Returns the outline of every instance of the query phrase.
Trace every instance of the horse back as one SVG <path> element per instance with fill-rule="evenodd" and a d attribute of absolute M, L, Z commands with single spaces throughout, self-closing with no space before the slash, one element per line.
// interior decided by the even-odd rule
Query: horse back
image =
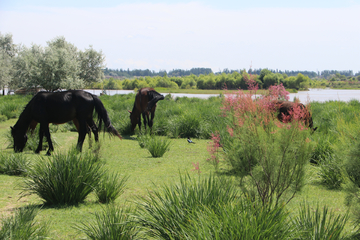
<path fill-rule="evenodd" d="M 57 92 L 39 92 L 34 98 L 32 104 L 32 116 L 35 121 L 40 122 L 44 122 L 60 124 L 73 120 L 75 118 L 92 116 L 92 114 L 94 107 L 93 98 L 91 94 L 83 91 L 77 90 L 69 90 L 71 91 Z"/>

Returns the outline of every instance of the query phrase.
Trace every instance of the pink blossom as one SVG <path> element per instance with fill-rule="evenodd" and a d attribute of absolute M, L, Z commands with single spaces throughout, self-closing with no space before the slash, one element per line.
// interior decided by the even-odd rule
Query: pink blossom
<path fill-rule="evenodd" d="M 195 172 L 201 173 L 199 166 L 199 162 L 195 163 L 197 164 L 193 163 L 192 164 L 194 168 L 194 169 L 191 170 L 193 171 L 197 171 Z"/>

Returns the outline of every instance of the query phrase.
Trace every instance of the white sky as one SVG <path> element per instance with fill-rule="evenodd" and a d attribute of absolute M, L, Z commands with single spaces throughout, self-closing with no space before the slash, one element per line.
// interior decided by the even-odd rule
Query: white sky
<path fill-rule="evenodd" d="M 0 32 L 13 34 L 14 43 L 29 46 L 33 43 L 45 46 L 46 42 L 58 36 L 63 36 L 80 49 L 84 49 L 91 45 L 97 50 L 102 50 L 106 58 L 106 64 L 108 68 L 164 70 L 181 69 L 190 69 L 194 67 L 209 67 L 216 72 L 225 68 L 234 69 L 263 68 L 286 70 L 306 70 L 311 71 L 334 70 L 353 70 L 355 74 L 360 71 L 360 0 L 304 0 L 300 1 L 276 0 L 233 1 L 229 0 L 217 1 L 166 1 L 154 0 L 150 1 L 132 0 L 124 1 L 64 0 L 60 1 L 40 0 L 0 0 Z"/>

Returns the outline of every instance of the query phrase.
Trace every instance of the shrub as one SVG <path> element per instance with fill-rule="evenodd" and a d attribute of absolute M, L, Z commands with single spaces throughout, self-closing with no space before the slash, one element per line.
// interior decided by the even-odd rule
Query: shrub
<path fill-rule="evenodd" d="M 220 133 L 213 135 L 213 143 L 209 148 L 213 161 L 218 162 L 216 154 L 221 148 L 225 163 L 230 166 L 230 171 L 241 177 L 241 183 L 244 190 L 251 194 L 257 194 L 265 206 L 270 203 L 278 204 L 281 201 L 289 202 L 302 187 L 304 183 L 304 168 L 308 161 L 311 151 L 311 146 L 309 138 L 311 132 L 304 125 L 300 118 L 302 116 L 301 109 L 293 112 L 291 117 L 292 121 L 285 123 L 281 123 L 275 118 L 276 114 L 273 109 L 272 101 L 274 96 L 267 96 L 258 98 L 254 100 L 252 94 L 239 91 L 238 95 L 227 95 L 223 103 L 223 112 L 225 119 L 228 123 L 227 132 L 222 129 Z"/>
<path fill-rule="evenodd" d="M 104 203 L 114 202 L 124 191 L 125 186 L 128 179 L 127 175 L 121 178 L 120 179 L 120 175 L 117 173 L 104 173 L 104 174 L 101 178 L 95 190 L 95 193 L 99 202 Z"/>
<path fill-rule="evenodd" d="M 34 219 L 38 212 L 38 209 L 34 207 L 24 207 L 16 210 L 14 216 L 13 216 L 7 218 L 3 218 L 0 223 L 1 228 L 0 233 L 0 239 L 15 239 L 13 240 L 22 239 L 38 239 L 47 238 L 48 234 L 48 227 L 46 223 L 35 223 Z"/>
<path fill-rule="evenodd" d="M 89 193 L 91 193 L 101 177 L 103 173 L 102 166 L 104 165 L 99 160 L 99 156 L 90 152 L 78 153 L 76 149 L 72 149 L 66 154 L 56 153 L 51 158 L 43 157 L 32 167 L 28 170 L 28 177 L 23 183 L 22 191 L 22 196 L 31 194 L 35 194 L 45 201 L 46 204 L 77 204 L 83 201 Z"/>
<path fill-rule="evenodd" d="M 82 222 L 81 224 L 76 226 L 75 228 L 87 235 L 88 239 L 99 240 L 122 240 L 135 239 L 135 237 L 138 233 L 138 229 L 135 225 L 132 217 L 133 209 L 129 208 L 125 208 L 117 207 L 111 204 L 111 205 L 105 207 L 102 212 L 95 212 L 95 220 L 93 221 Z"/>
<path fill-rule="evenodd" d="M 30 166 L 30 162 L 24 154 L 20 153 L 18 154 L 8 154 L 10 155 L 4 154 L 0 154 L 0 173 L 10 175 L 25 175 Z"/>
<path fill-rule="evenodd" d="M 314 211 L 308 204 L 301 204 L 298 216 L 293 219 L 293 223 L 298 231 L 299 239 L 320 239 L 318 240 L 327 239 L 345 239 L 341 235 L 348 220 L 348 213 L 343 216 L 339 215 L 335 215 L 333 212 L 329 211 L 328 207 L 324 206 L 321 212 L 318 205 Z"/>
<path fill-rule="evenodd" d="M 152 136 L 146 143 L 145 145 L 146 147 L 153 157 L 157 158 L 158 157 L 162 157 L 168 150 L 169 152 L 169 147 L 171 142 L 170 140 L 164 139 L 161 138 L 156 136 Z"/>

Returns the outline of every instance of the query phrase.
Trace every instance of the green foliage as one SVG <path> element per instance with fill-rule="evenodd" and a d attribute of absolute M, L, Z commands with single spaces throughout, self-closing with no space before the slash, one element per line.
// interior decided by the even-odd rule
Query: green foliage
<path fill-rule="evenodd" d="M 294 196 L 304 185 L 304 168 L 308 161 L 312 150 L 309 138 L 311 132 L 303 127 L 301 122 L 294 120 L 288 123 L 281 123 L 275 118 L 275 114 L 273 110 L 268 108 L 269 104 L 269 98 L 265 97 L 261 99 L 253 100 L 251 94 L 245 94 L 241 92 L 236 96 L 227 96 L 223 102 L 224 118 L 228 125 L 217 134 L 213 135 L 213 144 L 211 145 L 210 152 L 214 161 L 218 162 L 216 154 L 221 151 L 225 164 L 229 167 L 229 172 L 234 174 L 240 177 L 243 190 L 247 192 L 251 195 L 257 195 L 264 205 L 271 204 L 277 205 L 282 202 L 289 202 Z"/>
<path fill-rule="evenodd" d="M 14 240 L 37 239 L 43 239 L 48 237 L 48 224 L 43 222 L 44 223 L 39 223 L 35 222 L 35 218 L 38 213 L 38 209 L 35 207 L 24 207 L 16 210 L 14 216 L 9 217 L 7 218 L 3 218 L 0 223 L 1 228 L 0 233 L 0 239 L 3 240 L 10 239 Z"/>
<path fill-rule="evenodd" d="M 311 163 L 318 164 L 322 162 L 322 161 L 326 161 L 327 159 L 332 157 L 334 153 L 334 151 L 328 139 L 326 139 L 323 137 L 319 137 L 317 141 L 316 145 L 311 155 L 310 160 Z"/>
<path fill-rule="evenodd" d="M 90 48 L 84 51 L 80 51 L 72 44 L 66 41 L 64 37 L 57 37 L 52 40 L 47 42 L 47 46 L 43 47 L 34 44 L 29 48 L 23 47 L 14 61 L 15 74 L 11 85 L 15 87 L 22 87 L 31 88 L 40 86 L 49 91 L 54 91 L 60 89 L 77 89 L 83 87 L 85 83 L 89 83 L 103 79 L 103 73 L 101 69 L 103 67 L 104 57 L 101 52 L 96 52 L 90 45 Z"/>
<path fill-rule="evenodd" d="M 298 233 L 300 236 L 296 239 L 312 239 L 316 240 L 331 239 L 347 239 L 342 234 L 346 223 L 349 219 L 348 214 L 342 215 L 337 215 L 333 212 L 329 210 L 325 205 L 321 211 L 318 205 L 315 210 L 307 204 L 301 204 L 299 211 L 299 215 L 293 219 L 293 223 L 296 227 Z"/>
<path fill-rule="evenodd" d="M 8 85 L 11 80 L 11 74 L 13 70 L 12 59 L 14 58 L 17 49 L 15 44 L 13 44 L 12 34 L 8 34 L 2 35 L 0 32 L 0 89 L 2 89 L 6 86 L 8 86 Z"/>
<path fill-rule="evenodd" d="M 66 154 L 58 153 L 54 154 L 51 158 L 43 157 L 30 168 L 28 172 L 28 178 L 24 180 L 22 187 L 22 196 L 33 194 L 38 195 L 47 204 L 55 205 L 58 204 L 62 205 L 67 204 L 76 204 L 80 203 L 93 191 L 103 174 L 102 168 L 103 164 L 99 159 L 99 155 L 88 152 L 78 153 L 74 148 Z"/>
<path fill-rule="evenodd" d="M 181 177 L 179 185 L 164 186 L 159 190 L 149 193 L 148 197 L 140 198 L 138 205 L 138 210 L 136 214 L 136 218 L 139 225 L 143 227 L 146 234 L 150 237 L 154 237 L 157 239 L 186 239 L 186 236 L 189 236 L 186 230 L 189 226 L 194 224 L 193 219 L 191 215 L 206 208 L 217 213 L 222 208 L 235 200 L 238 195 L 234 184 L 228 179 L 216 177 L 212 175 L 207 178 L 201 178 L 197 181 L 188 175 Z"/>
<path fill-rule="evenodd" d="M 145 146 L 146 148 L 154 158 L 161 157 L 168 151 L 171 143 L 171 141 L 157 136 L 153 135 L 145 142 Z"/>
<path fill-rule="evenodd" d="M 144 134 L 140 132 L 139 132 L 137 136 L 137 140 L 139 145 L 141 148 L 145 148 L 148 141 L 150 141 L 151 135 L 148 133 L 144 133 Z"/>
<path fill-rule="evenodd" d="M 14 175 L 26 175 L 26 173 L 30 166 L 30 162 L 26 156 L 26 155 L 21 153 L 15 154 L 6 154 L 0 153 L 0 172 L 1 174 Z"/>
<path fill-rule="evenodd" d="M 111 204 L 103 208 L 102 212 L 95 212 L 95 220 L 83 221 L 80 225 L 76 225 L 76 229 L 85 234 L 89 239 L 98 240 L 123 240 L 134 239 L 138 233 L 138 228 L 134 225 L 133 216 L 132 218 L 133 209 L 126 207 L 118 207 L 112 204 Z"/>
<path fill-rule="evenodd" d="M 294 235 L 294 227 L 288 223 L 288 213 L 284 210 L 282 206 L 276 206 L 272 208 L 265 207 L 252 199 L 247 198 L 241 199 L 232 204 L 229 203 L 221 207 L 216 212 L 207 207 L 195 212 L 189 216 L 189 222 L 192 224 L 187 224 L 184 228 L 184 232 L 189 236 L 188 239 L 215 240 L 229 239 L 234 240 L 238 239 L 251 240 L 255 239 L 259 240 L 264 239 L 292 239 Z M 181 235 L 180 237 L 174 239 L 182 239 Z"/>
<path fill-rule="evenodd" d="M 338 189 L 340 188 L 342 183 L 344 183 L 345 177 L 344 179 L 343 173 L 342 166 L 339 160 L 332 156 L 327 157 L 327 158 L 322 160 L 319 164 L 319 170 L 318 175 L 320 178 L 321 183 L 330 189 Z"/>
<path fill-rule="evenodd" d="M 114 202 L 124 191 L 125 186 L 127 181 L 129 177 L 128 176 L 120 177 L 120 174 L 116 173 L 111 173 L 105 172 L 99 181 L 98 185 L 96 186 L 95 193 L 97 198 L 99 202 L 103 203 L 107 203 Z"/>

